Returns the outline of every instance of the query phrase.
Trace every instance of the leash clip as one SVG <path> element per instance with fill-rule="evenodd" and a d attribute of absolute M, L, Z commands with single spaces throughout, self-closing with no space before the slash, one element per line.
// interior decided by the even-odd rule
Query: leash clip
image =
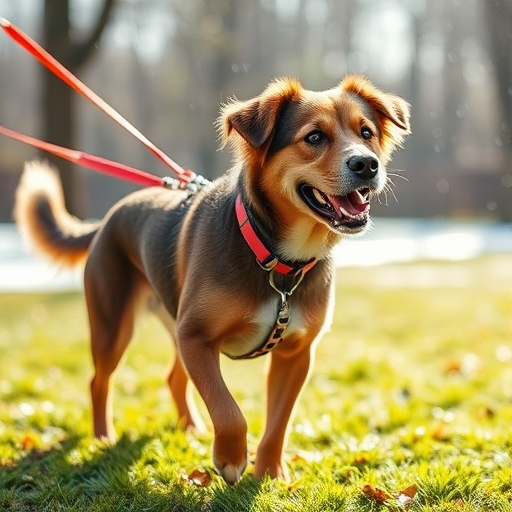
<path fill-rule="evenodd" d="M 184 181 L 177 178 L 169 177 L 169 176 L 162 178 L 162 182 L 164 187 L 172 190 L 188 190 L 193 192 L 197 192 L 211 183 L 209 180 L 200 175 L 196 175 L 189 181 Z"/>
<path fill-rule="evenodd" d="M 269 272 L 269 284 L 276 292 L 280 294 L 282 303 L 283 304 L 287 303 L 287 298 L 291 296 L 301 283 L 304 277 L 305 273 L 303 269 L 297 274 L 292 279 L 296 280 L 289 290 L 281 290 L 276 284 L 274 278 L 274 269 L 272 268 Z"/>

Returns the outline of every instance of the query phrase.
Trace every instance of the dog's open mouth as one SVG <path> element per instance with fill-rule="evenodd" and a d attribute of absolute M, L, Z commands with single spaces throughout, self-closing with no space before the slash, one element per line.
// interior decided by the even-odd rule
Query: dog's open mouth
<path fill-rule="evenodd" d="M 318 215 L 329 220 L 333 227 L 338 228 L 342 226 L 353 229 L 363 227 L 368 223 L 370 206 L 371 189 L 367 188 L 362 188 L 353 191 L 343 196 L 326 194 L 318 189 L 306 184 L 301 184 L 298 190 L 302 199 L 310 209 Z"/>

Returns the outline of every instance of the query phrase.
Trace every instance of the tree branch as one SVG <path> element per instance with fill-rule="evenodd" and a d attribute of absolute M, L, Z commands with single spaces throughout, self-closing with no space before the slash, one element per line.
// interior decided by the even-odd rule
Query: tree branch
<path fill-rule="evenodd" d="M 95 25 L 88 39 L 73 45 L 70 53 L 71 57 L 72 66 L 75 71 L 83 66 L 91 55 L 94 48 L 98 42 L 109 20 L 113 8 L 117 0 L 104 0 L 101 12 Z"/>

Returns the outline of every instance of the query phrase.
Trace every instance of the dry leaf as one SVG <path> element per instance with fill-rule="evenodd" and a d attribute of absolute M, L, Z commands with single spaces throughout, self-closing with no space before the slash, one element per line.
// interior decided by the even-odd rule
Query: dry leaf
<path fill-rule="evenodd" d="M 360 465 L 367 464 L 365 463 L 369 462 L 369 457 L 365 454 L 357 454 L 354 458 L 353 464 L 357 466 Z"/>
<path fill-rule="evenodd" d="M 298 480 L 288 485 L 288 492 L 293 493 L 299 490 L 303 487 L 303 484 L 301 480 Z"/>
<path fill-rule="evenodd" d="M 457 359 L 454 359 L 447 361 L 444 366 L 444 372 L 449 375 L 457 375 L 462 373 L 462 368 L 461 361 Z"/>
<path fill-rule="evenodd" d="M 459 359 L 453 359 L 446 362 L 445 367 L 445 373 L 449 375 L 461 375 L 465 377 L 468 377 L 475 372 L 478 368 L 480 364 L 478 356 L 472 353 L 467 353 Z"/>
<path fill-rule="evenodd" d="M 36 444 L 36 441 L 34 437 L 28 434 L 25 434 L 20 443 L 22 451 L 23 450 L 30 450 L 34 448 Z"/>
<path fill-rule="evenodd" d="M 206 487 L 211 484 L 212 478 L 210 474 L 202 468 L 196 468 L 191 472 L 187 475 L 183 475 L 182 478 L 189 483 L 202 487 Z"/>
<path fill-rule="evenodd" d="M 297 453 L 295 453 L 292 458 L 292 461 L 295 462 L 299 462 L 301 463 L 306 462 L 306 458 L 301 455 Z"/>
<path fill-rule="evenodd" d="M 382 490 L 369 484 L 365 484 L 362 490 L 363 494 L 368 498 L 372 500 L 380 503 L 392 498 L 389 494 Z"/>
<path fill-rule="evenodd" d="M 416 485 L 412 485 L 399 492 L 397 499 L 398 503 L 403 506 L 409 506 L 413 501 L 415 497 L 417 491 L 417 487 Z"/>
<path fill-rule="evenodd" d="M 489 406 L 485 405 L 481 405 L 478 409 L 476 414 L 479 419 L 492 419 L 496 414 L 495 410 Z"/>
<path fill-rule="evenodd" d="M 436 426 L 432 432 L 432 436 L 434 440 L 441 441 L 445 441 L 449 440 L 450 436 L 443 425 L 441 424 L 440 424 Z"/>

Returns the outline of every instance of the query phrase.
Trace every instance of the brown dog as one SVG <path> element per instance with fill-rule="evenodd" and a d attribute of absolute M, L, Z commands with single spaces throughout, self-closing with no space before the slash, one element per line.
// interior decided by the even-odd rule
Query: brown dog
<path fill-rule="evenodd" d="M 246 421 L 223 381 L 219 366 L 219 353 L 235 358 L 253 357 L 271 351 L 267 382 L 267 424 L 257 452 L 254 474 L 259 479 L 267 472 L 272 478 L 288 476 L 283 456 L 286 432 L 297 399 L 310 371 L 316 342 L 330 324 L 333 305 L 333 279 L 332 248 L 343 238 L 364 231 L 369 224 L 370 199 L 384 189 L 387 179 L 385 166 L 392 152 L 409 132 L 409 107 L 401 98 L 381 92 L 363 77 L 349 76 L 331 91 L 319 92 L 305 91 L 295 79 L 273 81 L 260 96 L 245 102 L 234 102 L 224 107 L 219 122 L 224 143 L 231 143 L 237 163 L 232 170 L 199 193 L 150 188 L 131 194 L 116 204 L 99 224 L 85 224 L 67 214 L 56 174 L 41 163 L 28 163 L 18 190 L 15 214 L 20 227 L 39 249 L 61 264 L 74 265 L 86 257 L 85 286 L 95 373 L 91 386 L 95 436 L 114 438 L 109 390 L 111 378 L 131 338 L 137 303 L 149 293 L 158 299 L 157 311 L 176 342 L 177 356 L 168 380 L 182 423 L 191 429 L 202 425 L 186 388 L 191 378 L 208 408 L 214 430 L 213 459 L 216 468 L 228 484 L 239 480 L 247 464 Z"/>

